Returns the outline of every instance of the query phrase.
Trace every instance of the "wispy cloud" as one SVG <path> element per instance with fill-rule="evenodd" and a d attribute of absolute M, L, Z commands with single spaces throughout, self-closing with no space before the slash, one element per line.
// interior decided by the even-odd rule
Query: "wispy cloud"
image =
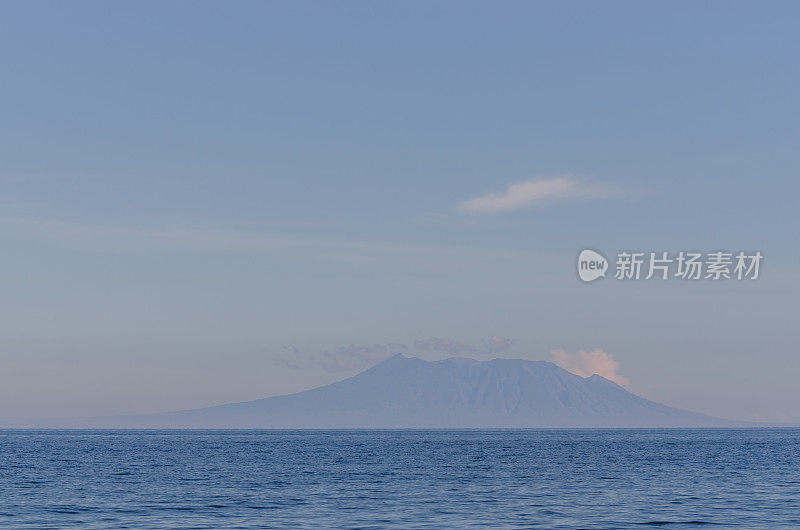
<path fill-rule="evenodd" d="M 321 369 L 326 372 L 334 373 L 359 371 L 374 365 L 398 353 L 408 353 L 408 348 L 404 344 L 390 344 L 358 345 L 349 345 L 330 350 L 318 351 L 304 351 L 293 345 L 282 345 L 282 353 L 274 359 L 280 366 L 294 370 Z"/>
<path fill-rule="evenodd" d="M 516 340 L 494 335 L 480 339 L 479 344 L 475 345 L 458 341 L 448 337 L 436 337 L 415 340 L 413 346 L 415 352 L 422 353 L 438 353 L 450 355 L 473 355 L 480 357 L 507 352 L 516 341 Z"/>
<path fill-rule="evenodd" d="M 66 247 L 114 253 L 128 253 L 162 251 L 219 252 L 310 252 L 317 256 L 335 256 L 350 260 L 378 258 L 382 256 L 419 258 L 418 265 L 430 264 L 436 259 L 448 260 L 468 258 L 502 260 L 511 258 L 553 262 L 558 258 L 514 249 L 481 248 L 472 246 L 453 246 L 442 244 L 423 244 L 390 241 L 345 239 L 328 237 L 229 229 L 197 226 L 127 226 L 87 223 L 33 215 L 22 215 L 6 212 L 0 205 L 0 235 L 29 240 L 39 240 Z"/>
<path fill-rule="evenodd" d="M 517 342 L 516 339 L 512 339 L 495 335 L 481 339 L 481 344 L 484 351 L 494 353 L 507 352 Z"/>
<path fill-rule="evenodd" d="M 369 346 L 360 346 L 352 345 L 340 348 L 333 351 L 326 352 L 320 357 L 319 362 L 323 369 L 329 372 L 346 372 L 365 368 L 378 363 L 400 352 L 405 348 L 401 345 L 389 344 L 377 344 Z"/>
<path fill-rule="evenodd" d="M 467 343 L 460 342 L 448 337 L 432 337 L 425 339 L 418 339 L 414 341 L 413 349 L 418 352 L 427 352 L 444 353 L 450 355 L 458 355 L 478 353 L 479 349 L 475 346 Z"/>
<path fill-rule="evenodd" d="M 263 234 L 190 227 L 161 227 L 139 228 L 82 223 L 58 219 L 12 215 L 0 215 L 0 226 L 4 232 L 22 237 L 46 240 L 70 246 L 113 251 L 125 251 L 148 250 L 159 248 L 176 248 L 203 251 L 272 250 L 300 246 L 303 242 L 292 238 Z"/>
<path fill-rule="evenodd" d="M 464 201 L 459 206 L 460 210 L 471 214 L 506 212 L 517 210 L 550 199 L 583 198 L 596 198 L 609 196 L 615 194 L 611 188 L 591 184 L 571 176 L 560 176 L 553 178 L 534 179 L 510 184 L 504 192 L 487 194 Z"/>
<path fill-rule="evenodd" d="M 629 379 L 617 373 L 620 364 L 614 359 L 612 355 L 596 347 L 595 349 L 589 352 L 581 350 L 577 352 L 568 352 L 563 349 L 557 349 L 550 351 L 554 363 L 568 371 L 582 377 L 588 377 L 595 374 L 600 375 L 620 385 L 626 386 L 630 384 Z"/>
<path fill-rule="evenodd" d="M 411 344 L 392 343 L 365 345 L 351 345 L 328 350 L 305 351 L 293 345 L 282 346 L 283 354 L 275 360 L 285 368 L 296 369 L 319 369 L 331 373 L 351 373 L 366 369 L 398 353 L 410 356 L 415 356 L 430 360 L 436 360 L 448 357 L 466 356 L 480 360 L 488 360 L 498 355 L 510 353 L 516 340 L 495 335 L 479 339 L 478 344 L 465 343 L 448 337 L 434 337 L 414 340 Z M 619 364 L 611 355 L 599 348 L 589 351 L 568 352 L 563 349 L 551 350 L 551 358 L 554 363 L 570 372 L 583 377 L 589 377 L 594 374 L 598 374 L 622 386 L 630 385 L 630 380 L 618 373 Z"/>
<path fill-rule="evenodd" d="M 350 345 L 330 350 L 305 352 L 293 345 L 282 346 L 283 354 L 275 360 L 282 366 L 294 369 L 301 367 L 316 367 L 332 373 L 347 372 L 362 370 L 378 363 L 398 353 L 432 359 L 456 356 L 470 356 L 480 358 L 507 352 L 516 341 L 508 338 L 494 335 L 481 339 L 478 346 L 446 337 L 436 337 L 414 340 L 411 345 L 393 343 L 366 345 Z"/>

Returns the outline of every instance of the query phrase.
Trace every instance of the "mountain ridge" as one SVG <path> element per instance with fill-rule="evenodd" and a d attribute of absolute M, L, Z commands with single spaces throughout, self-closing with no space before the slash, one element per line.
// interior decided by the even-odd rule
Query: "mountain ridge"
<path fill-rule="evenodd" d="M 585 378 L 569 372 L 550 362 L 502 358 L 485 361 L 456 357 L 433 361 L 397 354 L 349 378 L 330 384 L 296 393 L 204 408 L 153 414 L 60 420 L 28 426 L 101 428 L 271 428 L 278 429 L 417 428 L 604 428 L 719 427 L 753 426 L 747 423 L 726 420 L 667 406 L 638 396 L 598 374 Z"/>

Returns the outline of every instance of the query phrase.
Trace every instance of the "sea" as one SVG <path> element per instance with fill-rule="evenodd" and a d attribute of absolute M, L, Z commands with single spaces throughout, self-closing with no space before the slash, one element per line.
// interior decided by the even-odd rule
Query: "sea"
<path fill-rule="evenodd" d="M 800 528 L 800 429 L 670 430 L 345 430 L 338 431 L 194 430 L 0 430 L 0 528 L 144 528 L 163 529 L 336 528 L 371 529 L 394 528 L 640 528 L 645 527 Z"/>

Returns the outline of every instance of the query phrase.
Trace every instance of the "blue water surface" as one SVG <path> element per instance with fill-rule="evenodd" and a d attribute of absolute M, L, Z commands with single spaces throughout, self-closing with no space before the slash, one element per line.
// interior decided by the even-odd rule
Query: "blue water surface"
<path fill-rule="evenodd" d="M 0 527 L 19 528 L 591 528 L 689 527 L 704 526 L 755 528 L 800 527 L 800 429 L 746 429 L 734 430 L 341 431 L 62 431 L 0 430 Z"/>

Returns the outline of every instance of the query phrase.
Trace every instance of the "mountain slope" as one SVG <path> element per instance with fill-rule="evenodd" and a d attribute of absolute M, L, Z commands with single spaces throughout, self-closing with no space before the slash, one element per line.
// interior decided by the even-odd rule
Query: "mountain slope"
<path fill-rule="evenodd" d="M 638 397 L 599 375 L 582 378 L 547 362 L 504 359 L 482 362 L 466 359 L 451 359 L 435 362 L 397 355 L 357 375 L 336 383 L 300 393 L 202 409 L 162 414 L 96 419 L 86 426 L 137 427 L 241 428 L 535 428 L 558 427 L 696 427 L 733 426 L 737 423 L 669 407 Z"/>

